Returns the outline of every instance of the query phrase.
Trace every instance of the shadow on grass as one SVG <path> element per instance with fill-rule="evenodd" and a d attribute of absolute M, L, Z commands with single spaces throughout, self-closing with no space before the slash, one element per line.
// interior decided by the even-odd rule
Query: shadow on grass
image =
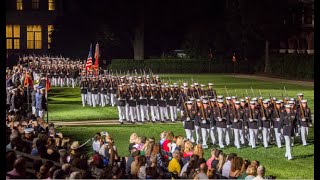
<path fill-rule="evenodd" d="M 308 155 L 304 155 L 294 156 L 294 159 L 304 159 L 310 157 L 314 157 L 314 154 L 306 154 Z"/>

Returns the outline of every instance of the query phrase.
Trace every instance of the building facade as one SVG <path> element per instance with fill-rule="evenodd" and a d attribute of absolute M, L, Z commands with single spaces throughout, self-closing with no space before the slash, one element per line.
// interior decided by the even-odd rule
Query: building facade
<path fill-rule="evenodd" d="M 51 38 L 51 34 L 54 27 L 53 25 L 57 17 L 62 15 L 62 3 L 58 0 L 6 0 L 7 7 L 6 8 L 6 42 L 7 56 L 15 56 L 25 54 L 34 54 L 47 53 L 50 48 Z"/>
<path fill-rule="evenodd" d="M 288 31 L 284 37 L 280 41 L 279 48 L 277 48 L 279 53 L 287 53 L 291 54 L 295 53 L 302 54 L 314 54 L 314 0 L 288 0 L 289 4 L 290 4 L 289 8 L 290 12 L 287 16 L 282 19 L 282 23 L 288 27 Z"/>

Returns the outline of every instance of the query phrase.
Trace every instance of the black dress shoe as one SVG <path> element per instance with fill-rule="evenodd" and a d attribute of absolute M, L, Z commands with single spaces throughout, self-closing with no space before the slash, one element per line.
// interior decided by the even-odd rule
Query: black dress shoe
<path fill-rule="evenodd" d="M 120 121 L 120 125 L 123 125 L 125 123 L 121 122 Z"/>

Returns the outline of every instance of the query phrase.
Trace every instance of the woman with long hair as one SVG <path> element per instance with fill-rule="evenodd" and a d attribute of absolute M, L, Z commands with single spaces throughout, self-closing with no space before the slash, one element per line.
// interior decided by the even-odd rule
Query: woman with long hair
<path fill-rule="evenodd" d="M 241 167 L 239 174 L 238 179 L 243 179 L 247 176 L 246 171 L 249 165 L 250 165 L 250 161 L 248 160 L 244 160 Z"/>
<path fill-rule="evenodd" d="M 237 156 L 231 160 L 231 168 L 229 176 L 229 179 L 237 179 L 239 177 L 241 169 L 243 163 L 243 159 L 240 157 Z"/>
<path fill-rule="evenodd" d="M 155 143 L 152 150 L 150 158 L 151 158 L 155 159 L 156 163 L 155 163 L 158 173 L 163 170 L 166 170 L 166 168 L 164 164 L 163 158 L 161 152 L 160 145 L 159 143 Z"/>
<path fill-rule="evenodd" d="M 186 141 L 184 144 L 183 158 L 188 159 L 193 155 L 193 145 L 191 141 Z"/>

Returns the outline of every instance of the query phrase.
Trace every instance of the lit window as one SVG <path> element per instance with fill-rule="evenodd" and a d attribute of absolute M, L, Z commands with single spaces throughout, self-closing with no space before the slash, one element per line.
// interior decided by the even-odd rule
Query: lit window
<path fill-rule="evenodd" d="M 48 0 L 48 10 L 51 11 L 55 10 L 55 0 Z"/>
<path fill-rule="evenodd" d="M 51 36 L 53 29 L 53 25 L 48 25 L 48 49 L 52 48 L 51 47 L 51 43 L 52 41 Z"/>
<path fill-rule="evenodd" d="M 32 9 L 39 9 L 39 0 L 32 0 Z"/>
<path fill-rule="evenodd" d="M 42 33 L 41 26 L 39 25 L 28 25 L 27 28 L 27 49 L 42 49 Z"/>
<path fill-rule="evenodd" d="M 23 0 L 16 0 L 16 6 L 17 10 L 23 10 Z"/>
<path fill-rule="evenodd" d="M 6 25 L 6 43 L 7 49 L 20 49 L 20 25 Z"/>

